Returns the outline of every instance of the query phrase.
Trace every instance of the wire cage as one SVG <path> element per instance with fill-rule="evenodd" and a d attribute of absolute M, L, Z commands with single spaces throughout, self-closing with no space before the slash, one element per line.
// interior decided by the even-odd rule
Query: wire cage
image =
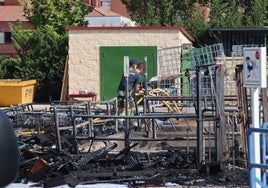
<path fill-rule="evenodd" d="M 192 70 L 193 69 L 197 66 L 206 66 L 216 64 L 225 63 L 226 61 L 223 46 L 222 42 L 218 44 L 214 44 L 214 45 L 207 46 L 200 48 L 196 48 L 189 50 L 189 54 L 192 67 L 191 65 Z"/>
<path fill-rule="evenodd" d="M 19 134 L 38 134 L 42 132 L 49 126 L 54 124 L 54 118 L 53 114 L 49 111 L 45 110 L 38 110 L 34 109 L 32 103 L 21 105 L 11 107 L 3 110 L 6 114 L 11 122 L 12 122 L 15 132 Z"/>
<path fill-rule="evenodd" d="M 159 72 L 157 80 L 157 86 L 162 89 L 167 90 L 168 90 L 170 94 L 175 95 L 177 94 L 177 87 L 179 84 L 180 75 L 181 73 L 179 64 L 180 60 L 181 47 L 171 47 L 173 48 L 168 48 L 162 49 L 158 51 L 159 65 Z"/>
<path fill-rule="evenodd" d="M 14 122 L 14 127 L 17 128 L 31 129 L 35 130 L 39 132 L 44 130 L 47 125 L 52 125 L 54 124 L 54 120 L 53 115 L 51 112 L 39 111 L 18 111 L 16 115 L 13 124 Z"/>
<path fill-rule="evenodd" d="M 90 125 L 90 118 L 84 118 L 80 117 L 74 119 L 73 117 L 77 115 L 89 115 L 90 111 L 89 106 L 87 102 L 71 102 L 67 103 L 59 101 L 53 102 L 53 106 L 52 110 L 54 114 L 55 122 L 55 128 L 57 143 L 57 147 L 60 151 L 66 147 L 66 148 L 69 146 L 68 143 L 74 141 L 76 137 L 83 136 L 91 136 L 93 133 L 93 129 Z M 72 142 L 73 146 L 72 149 L 76 150 L 76 144 Z"/>
<path fill-rule="evenodd" d="M 181 96 L 191 96 L 196 94 L 195 87 L 196 89 L 196 74 L 195 74 L 197 66 L 201 67 L 202 75 L 202 89 L 201 94 L 211 94 L 211 88 L 210 84 L 211 76 L 209 73 L 208 67 L 217 64 L 226 63 L 225 55 L 223 49 L 222 43 L 213 45 L 200 48 L 183 47 L 181 46 L 169 48 L 160 49 L 158 52 L 159 62 L 159 72 L 157 80 L 158 82 L 158 87 L 167 91 L 170 95 Z"/>
<path fill-rule="evenodd" d="M 213 94 L 213 90 L 215 81 L 215 73 L 214 69 L 209 67 L 214 67 L 218 64 L 226 64 L 226 60 L 223 45 L 222 43 L 212 45 L 199 48 L 194 48 L 191 46 L 180 46 L 160 49 L 158 52 L 158 57 L 159 61 L 158 67 L 159 67 L 157 79 L 157 87 L 164 90 L 171 96 L 179 96 L 185 99 L 180 101 L 182 105 L 192 105 L 194 100 L 193 98 L 197 95 L 197 73 L 197 68 L 202 73 L 198 76 L 201 76 L 201 83 L 199 83 L 201 87 L 200 94 L 203 96 L 210 96 Z"/>

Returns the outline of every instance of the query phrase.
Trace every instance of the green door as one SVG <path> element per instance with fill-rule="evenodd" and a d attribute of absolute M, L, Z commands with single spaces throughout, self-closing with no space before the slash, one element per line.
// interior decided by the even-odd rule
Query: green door
<path fill-rule="evenodd" d="M 121 78 L 123 74 L 124 64 L 124 56 L 129 56 L 129 60 L 133 59 L 137 59 L 141 62 L 144 62 L 144 58 L 147 57 L 147 65 L 148 81 L 152 77 L 157 75 L 157 46 L 126 46 L 122 47 L 107 46 L 103 47 L 100 47 L 100 100 L 107 100 L 111 99 L 117 95 L 117 89 Z M 144 82 L 144 75 L 142 75 L 142 79 Z"/>
<path fill-rule="evenodd" d="M 182 75 L 181 84 L 181 90 L 182 88 L 181 94 L 184 96 L 189 96 L 190 94 L 190 85 L 189 81 L 190 79 L 189 75 L 185 75 L 185 74 L 188 68 L 189 69 L 191 69 L 191 63 L 190 58 L 189 51 L 190 50 L 186 49 L 182 51 L 181 60 L 181 72 L 183 76 Z M 190 71 L 188 69 L 188 74 Z"/>

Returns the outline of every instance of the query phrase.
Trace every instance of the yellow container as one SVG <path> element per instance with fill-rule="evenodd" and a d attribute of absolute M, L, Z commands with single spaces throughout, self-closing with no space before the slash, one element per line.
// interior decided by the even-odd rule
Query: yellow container
<path fill-rule="evenodd" d="M 36 80 L 32 80 L 22 81 L 18 79 L 0 79 L 0 105 L 1 107 L 5 107 L 14 105 L 18 105 L 22 104 L 31 103 L 33 102 L 37 81 Z"/>

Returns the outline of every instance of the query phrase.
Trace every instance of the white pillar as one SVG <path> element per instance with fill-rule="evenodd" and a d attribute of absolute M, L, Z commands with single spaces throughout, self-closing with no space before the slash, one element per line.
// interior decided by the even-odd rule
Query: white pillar
<path fill-rule="evenodd" d="M 251 88 L 251 99 L 252 109 L 251 108 L 252 115 L 252 127 L 255 128 L 260 128 L 259 115 L 259 89 L 257 88 Z M 254 134 L 253 132 L 253 148 L 254 154 L 253 159 L 253 163 L 257 164 L 261 164 L 261 159 L 260 140 L 260 133 L 255 132 Z M 255 177 L 261 180 L 261 169 L 259 168 L 255 168 L 254 173 L 255 173 Z M 255 188 L 259 188 L 261 187 L 256 181 L 254 186 Z"/>

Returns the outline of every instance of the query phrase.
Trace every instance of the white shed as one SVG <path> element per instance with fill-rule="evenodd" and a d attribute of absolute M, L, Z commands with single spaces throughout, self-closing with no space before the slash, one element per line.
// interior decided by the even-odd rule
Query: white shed
<path fill-rule="evenodd" d="M 69 35 L 69 51 L 67 76 L 68 88 L 68 93 L 73 94 L 78 93 L 79 89 L 85 89 L 94 92 L 98 95 L 98 100 L 106 100 L 108 96 L 112 96 L 115 95 L 117 83 L 121 76 L 123 71 L 123 56 L 128 56 L 131 58 L 137 58 L 141 60 L 144 56 L 148 57 L 147 61 L 154 70 L 151 71 L 152 76 L 157 73 L 157 50 L 170 47 L 179 46 L 186 44 L 191 44 L 194 40 L 191 34 L 182 27 L 178 26 L 175 27 L 169 26 L 164 27 L 152 26 L 146 27 L 71 27 L 67 28 Z M 109 89 L 109 95 L 104 95 Z M 108 85 L 107 82 L 111 82 Z"/>

